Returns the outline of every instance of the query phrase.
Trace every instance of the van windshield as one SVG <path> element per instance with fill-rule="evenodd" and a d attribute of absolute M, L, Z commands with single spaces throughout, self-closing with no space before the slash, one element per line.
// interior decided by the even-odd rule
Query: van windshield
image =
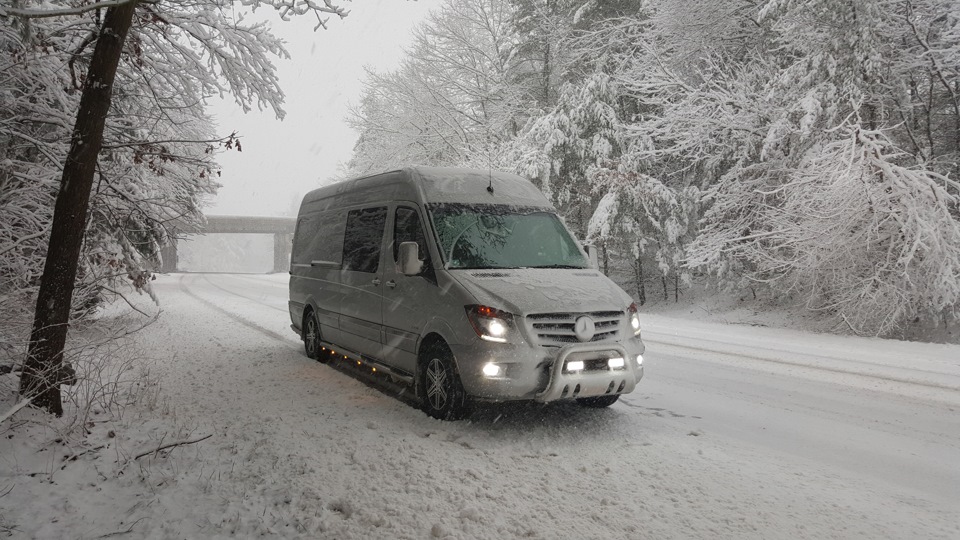
<path fill-rule="evenodd" d="M 584 268 L 588 266 L 587 260 L 556 214 L 544 208 L 486 204 L 435 203 L 427 205 L 436 231 L 446 267 L 452 269 L 554 268 Z"/>

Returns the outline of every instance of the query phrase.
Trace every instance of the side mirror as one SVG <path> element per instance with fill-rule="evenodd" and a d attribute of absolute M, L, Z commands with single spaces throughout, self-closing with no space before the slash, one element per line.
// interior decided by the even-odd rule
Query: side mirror
<path fill-rule="evenodd" d="M 598 251 L 594 245 L 586 245 L 585 248 L 592 268 L 597 269 L 599 268 L 598 255 Z"/>
<path fill-rule="evenodd" d="M 399 247 L 399 251 L 398 272 L 404 275 L 411 276 L 420 274 L 423 269 L 423 261 L 419 260 L 418 245 L 416 242 L 402 242 Z"/>

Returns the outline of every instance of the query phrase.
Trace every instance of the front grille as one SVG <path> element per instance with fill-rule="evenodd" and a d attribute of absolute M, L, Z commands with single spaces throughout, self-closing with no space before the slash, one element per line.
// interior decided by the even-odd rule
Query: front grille
<path fill-rule="evenodd" d="M 620 329 L 624 315 L 623 311 L 604 311 L 602 312 L 576 313 L 554 313 L 532 314 L 526 317 L 528 327 L 537 344 L 543 346 L 560 346 L 580 342 L 575 333 L 574 328 L 577 318 L 586 315 L 593 319 L 595 326 L 595 334 L 589 342 L 600 342 L 615 341 L 619 339 Z"/>

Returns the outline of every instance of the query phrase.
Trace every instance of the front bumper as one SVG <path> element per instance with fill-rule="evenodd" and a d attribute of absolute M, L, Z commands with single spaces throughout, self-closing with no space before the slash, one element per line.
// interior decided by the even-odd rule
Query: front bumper
<path fill-rule="evenodd" d="M 589 397 L 632 392 L 642 375 L 642 367 L 636 365 L 636 355 L 631 356 L 621 344 L 604 347 L 601 351 L 589 344 L 576 344 L 561 348 L 550 370 L 550 378 L 547 387 L 536 395 L 536 401 L 547 402 L 566 398 Z M 607 358 L 618 357 L 624 359 L 624 367 L 617 369 L 597 369 L 588 371 L 566 372 L 564 367 L 568 361 L 584 359 L 589 360 L 601 358 L 600 354 Z M 609 355 L 610 350 L 616 352 L 614 356 Z"/>
<path fill-rule="evenodd" d="M 643 343 L 638 339 L 630 339 L 623 342 L 603 343 L 578 343 L 559 348 L 493 343 L 478 340 L 470 345 L 451 346 L 465 391 L 472 397 L 488 401 L 532 400 L 546 402 L 566 399 L 630 393 L 643 376 L 643 368 L 635 361 L 644 351 Z M 488 362 L 500 365 L 504 373 L 496 377 L 488 377 L 481 371 Z M 582 360 L 589 369 L 572 373 L 564 370 L 566 361 Z M 617 357 L 624 358 L 624 368 L 612 369 L 606 367 L 606 359 Z"/>

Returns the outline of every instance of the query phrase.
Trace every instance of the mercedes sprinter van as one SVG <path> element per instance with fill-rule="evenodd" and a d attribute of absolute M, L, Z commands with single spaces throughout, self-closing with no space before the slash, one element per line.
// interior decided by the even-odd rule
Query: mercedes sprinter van
<path fill-rule="evenodd" d="M 307 193 L 300 208 L 293 245 L 289 287 L 289 310 L 293 328 L 303 339 L 307 356 L 320 360 L 343 359 L 411 385 L 427 414 L 440 419 L 460 418 L 471 401 L 535 400 L 542 402 L 574 399 L 585 406 L 606 407 L 634 388 L 643 375 L 643 346 L 637 308 L 631 297 L 596 268 L 596 253 L 581 248 L 543 194 L 529 181 L 517 175 L 482 170 L 424 167 L 413 167 L 337 183 Z"/>

